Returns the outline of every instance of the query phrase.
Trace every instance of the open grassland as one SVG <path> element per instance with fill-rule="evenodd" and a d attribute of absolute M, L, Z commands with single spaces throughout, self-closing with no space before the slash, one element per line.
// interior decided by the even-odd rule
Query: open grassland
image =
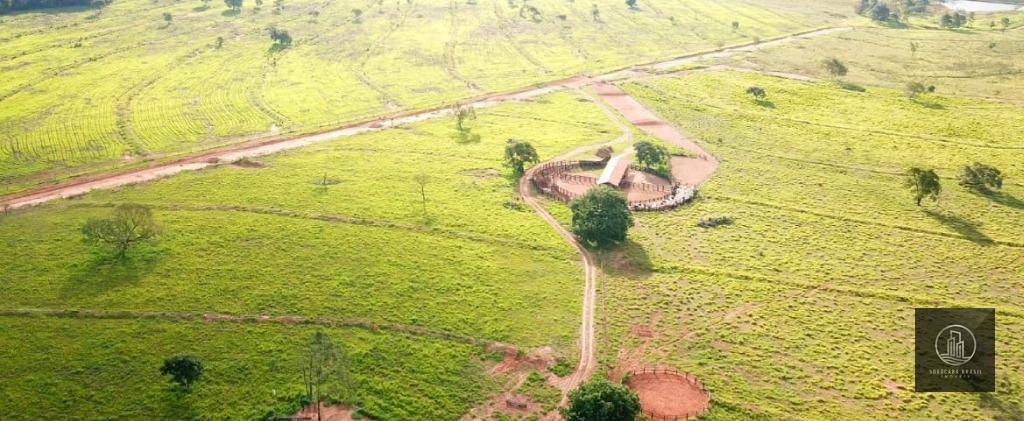
<path fill-rule="evenodd" d="M 279 14 L 268 0 L 259 11 L 248 1 L 239 15 L 227 14 L 220 1 L 207 8 L 200 1 L 119 0 L 102 9 L 47 10 L 0 17 L 0 147 L 0 193 L 8 193 L 67 176 L 122 165 L 139 165 L 147 161 L 243 139 L 307 131 L 368 117 L 435 106 L 490 92 L 509 90 L 582 73 L 591 73 L 842 22 L 846 16 L 826 11 L 849 9 L 839 0 L 797 6 L 781 0 L 676 1 L 644 0 L 632 11 L 621 0 L 581 4 L 551 0 L 530 1 L 538 16 L 518 0 L 369 2 L 345 0 L 285 0 Z M 290 48 L 272 53 L 267 28 L 272 26 L 288 31 L 294 40 Z M 169 24 L 162 17 L 165 12 L 173 16 Z"/>
<path fill-rule="evenodd" d="M 1024 145 L 1014 131 L 1021 126 L 1024 110 L 1014 105 L 931 95 L 913 102 L 897 91 L 869 86 L 866 92 L 848 92 L 829 82 L 801 82 L 735 72 L 695 72 L 681 76 L 625 85 L 626 90 L 692 135 L 723 161 L 720 169 L 702 189 L 699 202 L 671 213 L 640 214 L 627 250 L 603 258 L 608 276 L 599 283 L 598 347 L 602 365 L 609 368 L 641 364 L 665 363 L 697 374 L 713 392 L 712 418 L 784 417 L 815 418 L 894 416 L 906 418 L 979 417 L 1018 417 L 1024 407 L 1024 358 L 1021 335 L 1024 324 L 1024 232 L 1019 222 L 1024 215 L 1024 168 L 1018 158 Z M 998 315 L 998 392 L 992 395 L 914 394 L 913 389 L 913 307 L 996 307 Z M 955 184 L 959 166 L 978 160 L 1002 169 L 1010 182 L 994 196 L 972 195 Z M 918 208 L 902 184 L 902 172 L 911 165 L 937 169 L 945 188 L 939 203 Z M 736 224 L 712 229 L 698 228 L 700 218 L 730 216 Z M 771 105 L 760 105 L 744 92 L 751 84 L 766 88 Z"/>
<path fill-rule="evenodd" d="M 962 96 L 1007 100 L 1024 104 L 1024 29 L 1024 14 L 1011 15 L 1013 30 L 987 30 L 988 17 L 979 14 L 975 26 L 987 28 L 957 31 L 926 29 L 859 28 L 812 39 L 801 40 L 782 46 L 770 48 L 735 57 L 729 61 L 733 64 L 757 69 L 795 73 L 822 78 L 828 77 L 821 63 L 828 58 L 837 58 L 849 67 L 849 75 L 843 79 L 853 83 L 888 87 L 900 89 L 908 82 L 918 82 L 936 86 L 938 92 Z"/>
<path fill-rule="evenodd" d="M 294 396 L 305 388 L 300 375 L 304 340 L 318 328 L 308 326 L 139 320 L 102 320 L 1 317 L 0 326 L 5 333 L 0 339 L 0 372 L 4 373 L 0 404 L 4 419 L 258 419 L 269 411 L 287 411 Z M 347 349 L 353 381 L 358 385 L 356 399 L 363 403 L 364 411 L 376 419 L 454 419 L 497 385 L 483 373 L 485 359 L 482 347 L 438 339 L 349 328 L 329 328 L 324 330 Z M 176 394 L 158 369 L 166 356 L 179 353 L 191 354 L 204 361 L 205 376 L 190 394 Z"/>
<path fill-rule="evenodd" d="M 602 111 L 582 96 L 566 92 L 483 110 L 469 124 L 481 140 L 467 143 L 455 135 L 454 121 L 445 119 L 324 143 L 262 159 L 258 164 L 226 165 L 148 184 L 107 191 L 15 212 L 0 219 L 1 266 L 0 297 L 5 309 L 26 309 L 112 311 L 290 315 L 419 327 L 466 337 L 509 343 L 524 349 L 551 347 L 549 353 L 569 366 L 575 365 L 582 282 L 577 253 L 537 216 L 514 201 L 514 184 L 500 164 L 506 138 L 529 139 L 544 160 L 577 146 L 608 141 L 620 134 Z M 115 262 L 93 252 L 81 242 L 80 228 L 87 218 L 108 214 L 110 205 L 127 202 L 150 204 L 164 233 L 157 244 L 138 248 L 127 262 Z M 137 400 L 140 408 L 156 406 L 165 398 L 153 384 L 140 393 L 105 386 L 109 378 L 96 379 L 96 389 L 78 390 L 59 370 L 26 366 L 31 360 L 6 359 L 4 371 L 55 383 L 67 411 L 89 411 L 88 405 L 104 406 L 115 399 Z M 461 396 L 422 407 L 395 402 L 377 405 L 383 419 L 449 419 L 485 397 L 479 371 L 462 355 L 449 364 L 466 370 L 448 393 Z M 153 382 L 157 359 L 179 351 L 177 347 L 147 346 L 148 360 L 117 368 L 104 366 L 100 357 L 90 362 L 97 369 L 134 382 Z M 58 339 L 38 333 L 48 321 L 3 320 L 6 340 L 29 337 L 38 348 L 71 346 L 78 336 Z M 435 396 L 426 379 L 403 384 L 380 383 L 359 392 L 377 402 Z M 302 379 L 297 372 L 282 385 L 287 370 L 275 370 L 274 349 L 267 349 L 255 360 L 238 360 L 274 374 L 253 393 L 287 389 Z M 218 348 L 260 349 L 262 332 L 240 337 L 208 331 L 208 347 L 195 351 L 212 359 Z M 432 375 L 412 359 L 386 353 L 369 356 L 413 376 Z M 174 323 L 160 323 L 169 327 L 160 340 L 188 345 L 193 334 L 182 336 Z M 301 341 L 309 330 L 279 328 L 268 341 L 280 344 L 284 334 Z M 101 337 L 131 337 L 140 326 L 130 323 Z M 426 214 L 414 176 L 428 174 Z M 46 395 L 37 383 L 19 386 L 19 393 Z M 3 399 L 0 412 L 20 411 L 17 400 Z M 195 403 L 203 415 L 214 401 L 203 396 Z M 366 382 L 388 373 L 365 370 Z M 438 356 L 471 351 L 456 347 Z M 227 383 L 211 399 L 232 390 Z M 74 351 L 85 354 L 91 341 Z M 429 353 L 430 342 L 415 348 Z M 73 322 L 99 330 L 86 320 Z M 209 375 L 219 376 L 215 361 Z M 393 353 L 406 346 L 395 343 Z"/>

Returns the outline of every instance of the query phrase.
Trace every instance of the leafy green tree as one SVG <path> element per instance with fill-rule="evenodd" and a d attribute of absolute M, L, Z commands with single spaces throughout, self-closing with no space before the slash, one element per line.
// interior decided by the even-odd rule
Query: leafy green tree
<path fill-rule="evenodd" d="M 592 18 L 594 22 L 600 22 L 601 20 L 600 10 L 596 4 L 592 4 L 591 15 L 592 13 Z"/>
<path fill-rule="evenodd" d="M 236 11 L 236 12 L 241 10 L 243 2 L 243 0 L 224 0 L 225 3 L 228 8 L 232 11 Z"/>
<path fill-rule="evenodd" d="M 849 69 L 841 61 L 836 58 L 831 58 L 823 61 L 823 66 L 828 73 L 834 78 L 838 78 L 847 75 Z"/>
<path fill-rule="evenodd" d="M 642 414 L 638 396 L 626 387 L 621 385 L 614 385 L 602 379 L 595 379 L 585 383 L 569 394 L 569 406 L 561 411 L 565 421 L 634 421 Z"/>
<path fill-rule="evenodd" d="M 505 165 L 513 170 L 514 174 L 518 176 L 523 174 L 525 165 L 539 162 L 539 157 L 533 146 L 527 142 L 515 139 L 508 139 L 504 153 Z"/>
<path fill-rule="evenodd" d="M 277 49 L 281 49 L 286 48 L 292 44 L 292 38 L 286 30 L 282 30 L 272 26 L 268 28 L 269 34 Z"/>
<path fill-rule="evenodd" d="M 312 402 L 317 404 L 318 415 L 317 419 L 323 419 L 320 415 L 320 404 L 326 396 L 331 395 L 343 401 L 350 401 L 353 388 L 353 383 L 349 373 L 349 358 L 344 349 L 336 346 L 330 336 L 322 331 L 317 331 L 309 338 L 302 360 L 302 375 L 306 390 L 306 397 Z"/>
<path fill-rule="evenodd" d="M 739 29 L 740 27 L 740 23 L 737 21 L 732 21 L 731 24 L 732 30 L 735 31 Z"/>
<path fill-rule="evenodd" d="M 885 3 L 880 3 L 871 10 L 871 18 L 877 21 L 882 22 L 888 21 L 891 17 L 891 10 Z"/>
<path fill-rule="evenodd" d="M 172 14 L 167 12 L 164 12 L 163 15 L 163 19 L 168 25 L 172 22 L 173 18 Z"/>
<path fill-rule="evenodd" d="M 351 12 L 353 16 L 353 21 L 357 23 L 361 22 L 361 17 L 363 13 L 362 9 L 357 8 L 355 8 L 351 10 Z"/>
<path fill-rule="evenodd" d="M 191 390 L 191 386 L 202 376 L 203 370 L 203 365 L 197 358 L 186 355 L 178 355 L 166 359 L 160 370 L 161 375 L 171 375 L 171 381 L 179 385 L 186 392 Z"/>
<path fill-rule="evenodd" d="M 754 97 L 756 101 L 764 101 L 766 98 L 766 92 L 764 88 L 756 86 L 751 86 L 747 88 L 746 93 Z"/>
<path fill-rule="evenodd" d="M 914 99 L 918 97 L 919 95 L 928 91 L 928 88 L 919 82 L 909 82 L 905 85 L 904 90 L 905 94 L 910 98 Z"/>
<path fill-rule="evenodd" d="M 645 168 L 660 167 L 667 163 L 668 155 L 668 151 L 665 147 L 646 140 L 643 140 L 636 143 L 634 147 L 635 148 L 637 161 Z"/>
<path fill-rule="evenodd" d="M 941 189 L 941 184 L 938 175 L 932 170 L 926 170 L 915 167 L 909 170 L 904 184 L 914 193 L 916 204 L 920 206 L 923 199 L 928 198 L 937 202 Z"/>
<path fill-rule="evenodd" d="M 959 184 L 964 187 L 979 192 L 986 193 L 993 189 L 1001 189 L 1003 182 L 1003 176 L 1000 170 L 994 167 L 976 162 L 972 165 L 968 166 L 964 166 L 960 179 Z"/>
<path fill-rule="evenodd" d="M 224 38 L 222 36 L 218 36 L 215 42 L 215 47 L 218 49 L 222 48 L 224 42 Z"/>
<path fill-rule="evenodd" d="M 1009 17 L 1003 17 L 1001 20 L 1002 27 L 1004 31 L 1009 28 L 1010 24 L 1011 26 L 1011 21 Z"/>
<path fill-rule="evenodd" d="M 125 256 L 129 248 L 136 244 L 153 239 L 159 234 L 159 228 L 152 217 L 152 213 L 148 206 L 137 204 L 123 204 L 116 207 L 111 218 L 91 218 L 87 220 L 81 231 L 87 244 L 94 245 L 103 244 L 113 248 L 117 257 L 121 258 Z"/>
<path fill-rule="evenodd" d="M 628 205 L 627 199 L 618 191 L 608 186 L 600 185 L 590 189 L 587 193 L 571 202 L 572 220 L 571 225 L 572 231 L 580 237 L 585 243 L 602 248 L 625 240 L 628 229 L 632 227 L 634 223 Z"/>
<path fill-rule="evenodd" d="M 635 9 L 637 5 L 637 0 L 625 0 L 626 5 L 631 9 Z"/>

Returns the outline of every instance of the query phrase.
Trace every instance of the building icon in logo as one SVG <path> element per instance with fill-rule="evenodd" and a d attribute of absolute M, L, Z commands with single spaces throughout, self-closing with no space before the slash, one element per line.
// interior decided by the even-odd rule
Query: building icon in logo
<path fill-rule="evenodd" d="M 974 356 L 976 349 L 976 340 L 971 330 L 961 325 L 949 325 L 942 329 L 937 336 L 935 342 L 935 350 L 938 357 L 946 364 L 952 366 L 960 366 L 970 361 Z"/>

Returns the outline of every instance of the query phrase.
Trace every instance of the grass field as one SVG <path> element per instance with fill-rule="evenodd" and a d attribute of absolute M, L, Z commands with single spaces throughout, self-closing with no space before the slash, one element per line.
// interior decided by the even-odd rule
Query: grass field
<path fill-rule="evenodd" d="M 1020 351 L 1024 312 L 1024 247 L 1020 221 L 1024 213 L 1024 170 L 1018 158 L 1024 144 L 1011 132 L 1021 125 L 1024 108 L 1006 104 L 938 96 L 912 101 L 896 91 L 868 86 L 866 93 L 844 90 L 829 82 L 807 83 L 737 72 L 698 72 L 625 85 L 625 89 L 704 144 L 723 162 L 717 173 L 701 190 L 701 201 L 671 213 L 639 214 L 630 246 L 603 259 L 608 276 L 599 285 L 598 349 L 603 367 L 612 368 L 630 364 L 666 364 L 695 373 L 714 391 L 711 418 L 862 418 L 878 416 L 918 419 L 957 416 L 1011 419 L 1021 413 L 1024 358 Z M 998 393 L 981 396 L 913 393 L 913 308 L 932 306 L 996 307 L 998 314 Z M 959 166 L 976 160 L 1001 167 L 1010 181 L 1001 194 L 989 197 L 968 193 L 955 184 Z M 913 165 L 936 168 L 945 186 L 939 203 L 918 208 L 902 184 L 901 172 Z M 709 230 L 697 227 L 700 217 L 731 216 L 736 224 Z M 772 107 L 758 105 L 743 91 L 752 84 L 766 88 Z"/>
<path fill-rule="evenodd" d="M 0 244 L 4 244 L 0 297 L 6 310 L 27 309 L 150 312 L 290 315 L 410 326 L 514 345 L 525 350 L 549 346 L 554 357 L 574 366 L 582 276 L 576 252 L 531 211 L 506 207 L 515 190 L 500 163 L 506 137 L 529 139 L 544 159 L 576 146 L 609 141 L 620 134 L 600 109 L 583 97 L 568 92 L 480 111 L 471 129 L 482 137 L 478 143 L 459 143 L 452 120 L 446 119 L 326 143 L 260 160 L 261 167 L 229 165 L 114 191 L 104 191 L 17 212 L 0 219 Z M 103 413 L 167 411 L 155 361 L 183 350 L 210 359 L 211 383 L 190 400 L 199 414 L 256 413 L 273 401 L 268 389 L 293 396 L 302 380 L 297 371 L 275 369 L 297 363 L 289 359 L 311 328 L 220 326 L 152 321 L 26 319 L 20 316 L 0 318 L 10 342 L 36 331 L 77 331 L 72 337 L 37 335 L 21 346 L 59 350 L 50 356 L 68 355 L 68 364 L 41 364 L 13 348 L 2 368 L 27 381 L 10 391 L 25 399 L 2 399 L 0 414 L 32 414 L 52 406 L 79 414 L 103 408 Z M 482 347 L 452 343 L 452 348 L 417 361 L 444 341 L 340 329 L 338 333 L 352 349 L 394 348 L 367 357 L 358 368 L 368 383 L 359 393 L 382 419 L 454 419 L 485 397 L 494 382 L 481 372 Z M 125 202 L 151 204 L 164 231 L 159 243 L 137 249 L 127 263 L 114 262 L 83 244 L 79 231 L 85 218 L 107 214 L 112 204 Z M 373 364 L 391 364 L 404 376 L 381 383 L 373 382 Z M 414 175 L 428 173 L 426 218 Z M 75 386 L 90 367 L 103 373 L 88 390 Z M 107 341 L 116 345 L 107 357 L 86 355 L 93 345 Z M 126 359 L 136 349 L 147 349 L 143 359 L 121 367 L 105 366 Z M 261 385 L 241 396 L 223 396 L 248 383 Z M 245 408 L 212 408 L 224 398 Z M 49 393 L 28 399 L 42 384 L 50 381 Z M 157 344 L 132 344 L 134 332 L 149 332 L 139 339 Z M 117 378 L 132 378 L 122 386 L 104 387 Z M 445 376 L 461 376 L 447 391 Z M 242 354 L 216 355 L 226 348 Z"/>
<path fill-rule="evenodd" d="M 823 60 L 836 57 L 849 66 L 849 75 L 843 79 L 854 83 L 902 89 L 907 82 L 919 82 L 937 87 L 937 92 L 952 95 L 1012 101 L 1019 104 L 1024 103 L 1024 31 L 1019 29 L 1024 23 L 1024 14 L 1011 15 L 1012 30 L 987 30 L 988 17 L 979 16 L 975 25 L 986 29 L 956 31 L 916 28 L 910 29 L 861 28 L 763 50 L 750 54 L 734 57 L 731 64 L 763 70 L 789 72 L 824 78 L 828 76 L 821 64 Z M 916 52 L 910 47 L 913 42 Z"/>
<path fill-rule="evenodd" d="M 243 139 L 307 131 L 401 110 L 420 109 L 486 93 L 507 90 L 587 72 L 601 72 L 633 64 L 838 23 L 845 17 L 826 13 L 838 0 L 797 7 L 781 0 L 681 1 L 642 1 L 634 11 L 620 1 L 579 4 L 548 0 L 529 2 L 541 13 L 535 21 L 518 0 L 395 2 L 285 0 L 279 14 L 268 0 L 259 11 L 248 1 L 239 15 L 227 14 L 219 1 L 206 8 L 198 0 L 182 1 L 117 0 L 104 9 L 60 9 L 0 16 L 0 72 L 0 193 L 7 193 L 68 176 L 147 161 Z M 294 39 L 292 47 L 272 54 L 267 27 L 286 29 Z M 164 22 L 163 13 L 170 13 L 172 22 Z"/>

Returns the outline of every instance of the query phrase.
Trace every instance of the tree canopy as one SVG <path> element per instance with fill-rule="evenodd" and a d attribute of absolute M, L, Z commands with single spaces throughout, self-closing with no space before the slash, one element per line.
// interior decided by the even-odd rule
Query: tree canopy
<path fill-rule="evenodd" d="M 841 61 L 836 58 L 831 58 L 823 61 L 823 66 L 829 74 L 833 77 L 841 77 L 847 75 L 849 69 Z"/>
<path fill-rule="evenodd" d="M 649 141 L 643 140 L 636 143 L 634 146 L 636 153 L 636 158 L 639 163 L 646 168 L 660 167 L 666 164 L 669 156 L 667 148 Z"/>
<path fill-rule="evenodd" d="M 95 245 L 102 244 L 112 247 L 118 257 L 123 257 L 131 246 L 152 239 L 158 235 L 160 229 L 156 224 L 148 207 L 141 204 L 121 204 L 115 209 L 111 218 L 89 218 L 81 230 L 87 244 Z"/>
<path fill-rule="evenodd" d="M 504 153 L 505 165 L 513 170 L 516 175 L 523 175 L 525 165 L 539 162 L 539 157 L 533 146 L 527 142 L 515 139 L 508 139 Z"/>
<path fill-rule="evenodd" d="M 583 384 L 569 394 L 569 406 L 561 411 L 565 421 L 632 421 L 638 418 L 641 412 L 641 408 L 638 396 L 626 387 L 621 385 L 614 385 L 602 379 L 595 379 Z"/>
<path fill-rule="evenodd" d="M 628 229 L 632 227 L 634 223 L 626 198 L 619 192 L 611 187 L 600 185 L 591 189 L 584 195 L 570 202 L 570 208 L 572 212 L 572 229 L 585 243 L 599 247 L 605 247 L 621 242 L 626 239 Z"/>
<path fill-rule="evenodd" d="M 914 193 L 916 203 L 919 207 L 924 198 L 929 198 L 934 201 L 938 200 L 939 195 L 941 191 L 941 184 L 938 175 L 932 170 L 926 170 L 915 167 L 908 170 L 907 177 L 904 184 Z"/>
<path fill-rule="evenodd" d="M 747 88 L 746 93 L 753 96 L 757 101 L 763 101 L 766 97 L 766 91 L 764 88 L 756 86 L 751 86 Z"/>
<path fill-rule="evenodd" d="M 203 365 L 197 358 L 186 355 L 178 355 L 166 359 L 159 372 L 163 375 L 170 375 L 173 382 L 177 384 L 185 391 L 189 391 L 193 383 L 197 381 L 201 376 L 203 372 Z"/>
<path fill-rule="evenodd" d="M 984 193 L 994 189 L 1001 189 L 1003 182 L 1003 176 L 1000 170 L 990 166 L 976 162 L 969 166 L 964 166 L 960 179 L 959 184 L 964 187 L 971 190 Z"/>

